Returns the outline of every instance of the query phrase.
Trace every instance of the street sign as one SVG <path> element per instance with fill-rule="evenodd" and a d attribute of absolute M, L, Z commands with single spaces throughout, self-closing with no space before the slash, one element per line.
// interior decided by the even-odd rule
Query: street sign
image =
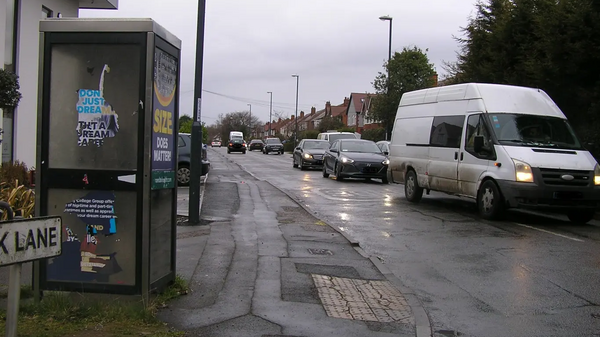
<path fill-rule="evenodd" d="M 62 224 L 61 217 L 54 216 L 26 219 L 22 219 L 0 222 L 0 266 L 15 264 L 39 259 L 57 256 L 61 254 L 62 240 Z"/>

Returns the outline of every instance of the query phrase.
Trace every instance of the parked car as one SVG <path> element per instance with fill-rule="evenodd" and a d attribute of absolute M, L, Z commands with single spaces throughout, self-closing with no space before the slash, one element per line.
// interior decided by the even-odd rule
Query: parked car
<path fill-rule="evenodd" d="M 221 147 L 221 141 L 214 141 L 211 143 L 211 147 Z"/>
<path fill-rule="evenodd" d="M 246 153 L 247 147 L 245 140 L 244 140 L 240 138 L 236 138 L 229 141 L 227 151 L 228 154 L 232 152 L 241 152 L 244 154 Z"/>
<path fill-rule="evenodd" d="M 180 133 L 178 141 L 178 149 L 179 147 L 178 156 L 177 181 L 179 186 L 188 186 L 190 181 L 191 173 L 190 167 L 191 159 L 191 135 L 189 134 Z M 207 157 L 207 146 L 203 143 L 202 150 L 202 168 L 201 175 L 205 175 L 209 172 L 210 168 L 210 163 Z"/>
<path fill-rule="evenodd" d="M 387 171 L 389 161 L 376 144 L 370 140 L 348 139 L 342 139 L 334 142 L 324 155 L 323 170 L 323 177 L 328 178 L 330 174 L 335 174 L 336 180 L 340 181 L 347 177 L 371 179 L 369 178 L 381 179 L 384 184 L 388 184 Z"/>
<path fill-rule="evenodd" d="M 389 151 L 390 151 L 389 147 L 390 145 L 390 141 L 380 141 L 376 143 L 377 145 L 380 149 L 386 156 L 389 155 Z"/>
<path fill-rule="evenodd" d="M 284 152 L 284 147 L 280 139 L 278 138 L 267 138 L 265 141 L 265 145 L 263 149 L 263 154 L 268 154 L 271 152 L 275 152 L 278 154 L 283 154 Z"/>
<path fill-rule="evenodd" d="M 251 151 L 255 150 L 259 150 L 262 151 L 264 146 L 264 142 L 262 140 L 258 139 L 253 139 L 252 141 L 251 139 L 248 149 Z"/>
<path fill-rule="evenodd" d="M 300 167 L 301 170 L 311 167 L 322 168 L 323 164 L 323 156 L 325 152 L 330 146 L 329 142 L 325 140 L 311 139 L 303 139 L 298 145 L 295 149 L 293 153 L 293 167 L 295 168 Z"/>
<path fill-rule="evenodd" d="M 540 89 L 496 84 L 469 83 L 404 93 L 399 104 L 391 142 L 390 169 L 391 182 L 404 184 L 406 199 L 415 203 L 421 200 L 424 191 L 432 190 L 469 197 L 475 200 L 481 217 L 488 219 L 503 217 L 506 208 L 530 208 L 556 210 L 567 215 L 573 223 L 584 224 L 592 220 L 600 200 L 600 167 L 590 152 L 585 149 L 578 139 L 564 114 L 548 95 Z"/>

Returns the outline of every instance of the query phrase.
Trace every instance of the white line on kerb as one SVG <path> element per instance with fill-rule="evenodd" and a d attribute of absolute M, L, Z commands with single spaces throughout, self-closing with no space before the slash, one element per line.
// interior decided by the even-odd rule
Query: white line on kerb
<path fill-rule="evenodd" d="M 550 231 L 527 225 L 516 223 L 515 224 L 519 226 L 524 227 L 542 232 L 550 234 L 561 237 L 567 239 L 579 242 L 584 242 L 584 240 L 568 236 Z"/>

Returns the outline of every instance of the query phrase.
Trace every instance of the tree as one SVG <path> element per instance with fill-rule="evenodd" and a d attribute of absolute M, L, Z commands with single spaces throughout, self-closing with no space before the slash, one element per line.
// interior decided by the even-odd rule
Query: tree
<path fill-rule="evenodd" d="M 548 93 L 566 115 L 583 142 L 595 144 L 591 149 L 596 158 L 600 158 L 600 135 L 597 131 L 600 127 L 600 47 L 600 2 L 585 0 L 558 1 L 554 0 L 480 0 L 476 5 L 477 13 L 462 30 L 465 36 L 457 39 L 461 46 L 456 63 L 445 63 L 445 68 L 450 74 L 450 83 L 481 82 L 519 85 L 540 88 Z"/>
<path fill-rule="evenodd" d="M 225 115 L 220 115 L 219 118 L 218 123 L 221 127 L 220 134 L 222 140 L 225 141 L 229 140 L 229 131 L 239 131 L 243 132 L 246 137 L 250 137 L 250 124 L 251 122 L 253 130 L 257 126 L 262 124 L 258 117 L 254 115 L 250 116 L 249 112 L 243 111 L 236 112 L 231 112 Z"/>
<path fill-rule="evenodd" d="M 396 113 L 402 94 L 410 91 L 432 87 L 435 82 L 434 77 L 436 73 L 426 54 L 419 48 L 415 46 L 411 48 L 405 47 L 400 53 L 396 52 L 388 63 L 384 64 L 385 73 L 380 71 L 372 84 L 378 94 L 372 98 L 371 112 L 374 120 L 380 121 L 389 134 L 393 125 Z"/>
<path fill-rule="evenodd" d="M 192 118 L 186 115 L 182 115 L 179 119 L 179 133 L 190 133 L 192 132 L 192 128 L 193 122 Z M 207 144 L 209 140 L 209 131 L 205 123 L 203 122 L 201 123 L 202 127 L 202 140 L 203 144 Z"/>
<path fill-rule="evenodd" d="M 4 69 L 0 69 L 0 109 L 6 109 L 15 108 L 18 104 L 22 96 L 19 91 L 20 87 L 17 75 L 9 71 Z"/>
<path fill-rule="evenodd" d="M 344 127 L 344 125 L 340 118 L 326 115 L 322 118 L 320 122 L 319 121 L 318 130 L 321 132 L 325 132 L 329 130 L 336 130 L 340 128 Z"/>

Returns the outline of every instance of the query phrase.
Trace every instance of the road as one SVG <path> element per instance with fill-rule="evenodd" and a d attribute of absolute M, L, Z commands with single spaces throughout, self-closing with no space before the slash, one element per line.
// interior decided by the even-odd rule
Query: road
<path fill-rule="evenodd" d="M 240 166 L 256 178 L 267 181 L 294 197 L 316 216 L 354 238 L 369 255 L 376 256 L 409 288 L 419 297 L 428 313 L 436 336 L 581 336 L 600 335 L 600 229 L 598 221 L 584 226 L 571 225 L 563 218 L 523 212 L 508 212 L 506 221 L 491 222 L 479 219 L 474 202 L 433 192 L 416 205 L 405 201 L 402 185 L 385 185 L 378 181 L 345 180 L 340 183 L 333 178 L 323 178 L 320 170 L 304 171 L 293 169 L 291 155 L 267 155 L 257 152 L 226 154 L 226 148 L 209 149 L 209 158 L 225 159 Z"/>

